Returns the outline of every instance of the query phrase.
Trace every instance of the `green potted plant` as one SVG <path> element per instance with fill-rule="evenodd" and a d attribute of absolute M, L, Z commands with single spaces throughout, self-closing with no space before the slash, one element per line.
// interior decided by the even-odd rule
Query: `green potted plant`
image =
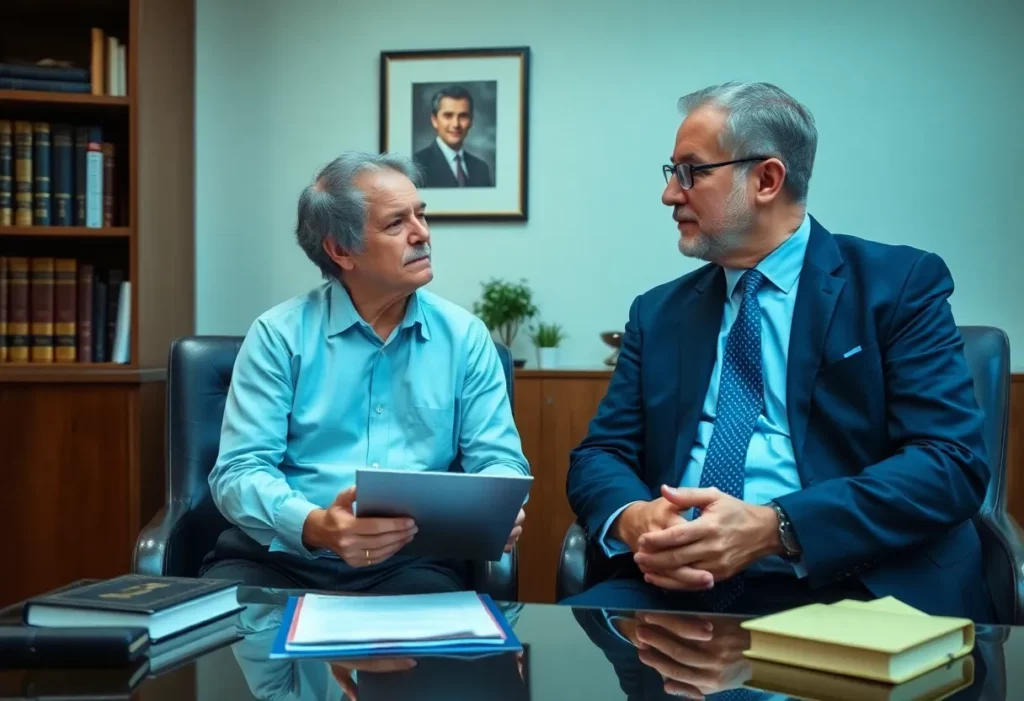
<path fill-rule="evenodd" d="M 538 311 L 532 300 L 532 292 L 524 280 L 517 282 L 509 282 L 499 279 L 493 279 L 481 284 L 483 292 L 480 300 L 474 303 L 473 311 L 499 340 L 510 349 L 521 325 L 536 315 Z M 513 363 L 520 368 L 526 362 L 517 359 Z"/>
<path fill-rule="evenodd" d="M 537 348 L 538 356 L 538 365 L 540 369 L 555 369 L 558 365 L 558 347 L 565 337 L 563 330 L 559 324 L 551 323 L 539 323 L 531 338 Z"/>

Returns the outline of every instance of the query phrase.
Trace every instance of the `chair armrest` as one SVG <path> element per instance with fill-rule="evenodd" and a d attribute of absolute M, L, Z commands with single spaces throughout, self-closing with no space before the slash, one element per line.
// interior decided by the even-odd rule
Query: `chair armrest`
<path fill-rule="evenodd" d="M 479 592 L 488 594 L 496 601 L 514 602 L 518 601 L 518 543 L 510 553 L 504 553 L 499 561 L 473 561 L 470 566 L 470 575 L 472 579 L 472 587 Z"/>
<path fill-rule="evenodd" d="M 975 522 L 980 525 L 979 534 L 982 540 L 983 556 L 986 570 L 985 574 L 999 623 L 1005 625 L 1020 625 L 1024 618 L 1024 531 L 1013 518 L 1004 512 L 980 513 Z"/>
<path fill-rule="evenodd" d="M 174 535 L 188 509 L 184 504 L 176 501 L 161 508 L 141 531 L 135 546 L 132 569 L 133 573 L 155 576 L 163 576 L 167 574 L 167 555 L 171 548 Z"/>
<path fill-rule="evenodd" d="M 583 592 L 589 587 L 590 567 L 588 561 L 588 542 L 586 533 L 579 523 L 574 522 L 567 531 L 563 539 L 556 581 L 556 601 L 561 601 L 569 597 Z"/>

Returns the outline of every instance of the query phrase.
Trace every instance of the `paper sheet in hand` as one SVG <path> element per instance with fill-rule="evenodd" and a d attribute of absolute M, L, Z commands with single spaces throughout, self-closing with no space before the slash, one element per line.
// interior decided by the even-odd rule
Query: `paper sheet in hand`
<path fill-rule="evenodd" d="M 522 649 L 508 623 L 488 596 L 470 592 L 388 596 L 305 595 L 301 597 L 290 597 L 277 638 L 271 652 L 270 658 L 319 657 L 344 658 L 428 654 L 484 654 Z"/>
<path fill-rule="evenodd" d="M 361 516 L 409 516 L 415 520 L 419 531 L 411 542 L 399 551 L 400 555 L 486 561 L 499 561 L 532 482 L 532 476 L 505 474 L 472 474 L 453 472 L 428 472 L 370 469 L 356 470 L 356 515 Z"/>

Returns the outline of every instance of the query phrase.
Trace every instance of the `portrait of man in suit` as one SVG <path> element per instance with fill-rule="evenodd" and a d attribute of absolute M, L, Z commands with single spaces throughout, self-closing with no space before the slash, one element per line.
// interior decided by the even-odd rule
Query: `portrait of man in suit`
<path fill-rule="evenodd" d="M 413 84 L 414 106 L 428 105 L 429 118 L 420 110 L 421 115 L 413 114 L 413 143 L 419 145 L 430 140 L 415 152 L 415 159 L 422 172 L 422 188 L 495 187 L 492 171 L 494 159 L 493 116 L 493 99 L 481 100 L 473 96 L 489 97 L 495 94 L 495 83 L 491 81 L 453 85 Z M 473 129 L 479 110 L 486 107 L 480 102 L 488 103 L 490 130 L 478 133 Z"/>

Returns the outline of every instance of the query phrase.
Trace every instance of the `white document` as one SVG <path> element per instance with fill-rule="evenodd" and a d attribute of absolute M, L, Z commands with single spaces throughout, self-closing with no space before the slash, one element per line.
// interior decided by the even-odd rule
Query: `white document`
<path fill-rule="evenodd" d="M 427 641 L 495 642 L 503 639 L 503 633 L 487 608 L 474 591 L 433 594 L 381 596 L 304 595 L 293 634 L 288 641 L 289 646 L 313 646 L 327 644 L 346 644 Z"/>

